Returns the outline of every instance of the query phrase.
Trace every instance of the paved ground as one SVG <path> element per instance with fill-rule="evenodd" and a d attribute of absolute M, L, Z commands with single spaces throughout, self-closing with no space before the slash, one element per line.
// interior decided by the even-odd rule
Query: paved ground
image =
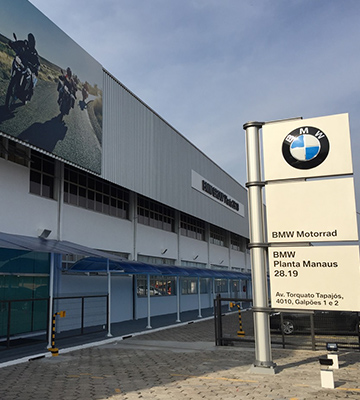
<path fill-rule="evenodd" d="M 324 352 L 273 348 L 273 358 L 279 367 L 276 375 L 266 375 L 250 373 L 249 369 L 255 358 L 252 344 L 218 347 L 214 347 L 214 329 L 212 319 L 199 322 L 134 336 L 125 340 L 114 341 L 99 346 L 68 352 L 60 352 L 58 357 L 44 358 L 3 368 L 0 368 L 0 400 L 33 400 L 52 399 L 80 400 L 181 399 L 191 400 L 206 399 L 266 399 L 271 400 L 360 399 L 360 351 L 339 351 L 340 370 L 334 370 L 335 389 L 321 389 L 319 358 Z"/>

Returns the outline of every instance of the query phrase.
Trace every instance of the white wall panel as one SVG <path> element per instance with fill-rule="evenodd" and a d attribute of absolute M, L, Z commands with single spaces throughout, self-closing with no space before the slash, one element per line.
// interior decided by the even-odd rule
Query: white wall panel
<path fill-rule="evenodd" d="M 218 265 L 223 266 L 229 266 L 229 250 L 227 247 L 217 246 L 219 245 L 210 244 L 210 264 Z"/>
<path fill-rule="evenodd" d="M 180 304 L 181 312 L 193 310 L 197 310 L 198 308 L 198 294 L 189 294 L 187 295 L 182 295 L 181 298 Z M 207 297 L 206 295 L 201 295 L 201 299 L 204 297 L 205 300 Z M 206 308 L 206 300 L 203 306 L 202 304 L 202 308 Z"/>
<path fill-rule="evenodd" d="M 146 255 L 156 257 L 162 257 L 172 259 L 177 259 L 177 246 L 177 235 L 174 233 L 165 231 L 147 226 L 146 225 L 138 224 L 137 227 L 137 238 L 136 249 L 138 254 Z M 167 249 L 166 253 L 162 254 L 162 251 Z"/>
<path fill-rule="evenodd" d="M 171 314 L 177 312 L 176 305 L 176 296 L 151 296 L 150 299 L 150 306 L 151 316 Z M 142 297 L 137 299 L 137 310 L 136 314 L 138 319 L 145 318 L 147 317 L 147 297 Z"/>
<path fill-rule="evenodd" d="M 87 210 L 82 208 L 64 204 L 63 208 L 62 227 L 62 235 L 61 239 L 75 242 L 89 247 L 106 250 L 121 251 L 130 253 L 133 247 L 133 227 L 130 221 L 113 217 Z"/>
<path fill-rule="evenodd" d="M 0 158 L 0 180 L 1 184 L 0 197 L 0 217 L 1 231 L 12 234 L 18 234 L 38 237 L 38 230 L 39 228 L 52 230 L 50 238 L 56 238 L 57 230 L 57 210 L 58 206 L 56 201 L 43 198 L 33 195 L 29 193 L 29 169 L 12 162 L 8 162 Z"/>
<path fill-rule="evenodd" d="M 231 263 L 231 267 L 232 266 L 239 268 L 246 268 L 244 269 L 250 268 L 250 264 L 249 255 L 248 256 L 245 252 L 241 252 L 232 250 L 230 254 Z"/>
<path fill-rule="evenodd" d="M 70 275 L 62 274 L 61 277 L 61 293 L 60 297 L 73 296 L 98 295 L 107 295 L 107 276 L 98 276 L 76 275 Z"/>
<path fill-rule="evenodd" d="M 207 242 L 202 241 L 189 238 L 185 236 L 180 236 L 180 260 L 192 262 L 208 264 L 208 246 Z"/>
<path fill-rule="evenodd" d="M 111 322 L 118 322 L 125 321 L 133 319 L 133 308 L 132 295 L 133 291 L 132 286 L 132 277 L 118 276 L 112 276 L 111 279 Z"/>

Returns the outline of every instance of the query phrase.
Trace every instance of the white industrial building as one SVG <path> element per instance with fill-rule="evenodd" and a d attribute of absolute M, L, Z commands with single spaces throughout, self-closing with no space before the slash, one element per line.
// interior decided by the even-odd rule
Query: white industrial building
<path fill-rule="evenodd" d="M 102 69 L 102 97 L 103 105 L 102 134 L 96 141 L 101 153 L 101 169 L 95 172 L 73 157 L 62 156 L 13 133 L 7 126 L 5 117 L 0 120 L 0 306 L 0 337 L 7 341 L 19 334 L 27 334 L 45 329 L 53 312 L 63 307 L 68 314 L 59 326 L 62 330 L 78 328 L 79 307 L 76 298 L 80 296 L 108 296 L 88 298 L 86 307 L 93 309 L 92 316 L 85 317 L 84 327 L 106 324 L 108 315 L 111 323 L 147 317 L 149 326 L 151 316 L 176 313 L 179 321 L 183 311 L 211 308 L 216 293 L 243 298 L 250 296 L 250 263 L 247 248 L 248 236 L 247 191 L 109 73 Z M 65 124 L 70 122 L 71 113 L 64 118 Z M 21 110 L 12 113 L 18 118 Z"/>

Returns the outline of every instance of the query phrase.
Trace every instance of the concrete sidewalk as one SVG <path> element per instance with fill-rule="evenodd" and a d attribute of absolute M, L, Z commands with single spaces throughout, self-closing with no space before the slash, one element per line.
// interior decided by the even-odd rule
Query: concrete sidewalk
<path fill-rule="evenodd" d="M 58 357 L 44 358 L 0 369 L 0 400 L 57 399 L 61 400 L 144 399 L 185 399 L 189 400 L 208 399 L 267 399 L 271 400 L 336 399 L 360 399 L 360 351 L 339 351 L 340 369 L 334 371 L 335 389 L 321 389 L 319 358 L 325 352 L 315 351 L 273 349 L 273 358 L 279 367 L 276 375 L 262 375 L 249 373 L 249 369 L 255 358 L 253 344 L 237 346 L 215 347 L 213 320 L 209 319 L 154 332 L 148 331 L 124 340 L 114 339 L 102 345 L 66 353 L 61 351 Z"/>
<path fill-rule="evenodd" d="M 151 317 L 151 325 L 152 329 L 147 329 L 148 322 L 147 318 L 116 323 L 111 323 L 111 330 L 112 340 L 138 334 L 151 332 L 171 326 L 181 326 L 182 324 L 200 320 L 198 317 L 198 311 L 181 312 L 181 323 L 176 322 L 177 317 L 176 313 Z M 48 345 L 45 332 L 41 335 L 20 339 L 22 343 L 19 345 L 12 344 L 7 350 L 5 341 L 1 342 L 0 359 L 0 368 L 5 365 L 14 361 L 28 360 L 45 354 L 50 355 L 47 349 Z M 56 347 L 62 350 L 67 349 L 78 348 L 82 346 L 109 340 L 106 328 L 104 330 L 82 335 L 76 332 L 56 333 Z M 202 309 L 202 319 L 213 318 L 213 308 Z M 213 336 L 210 340 L 215 340 Z"/>

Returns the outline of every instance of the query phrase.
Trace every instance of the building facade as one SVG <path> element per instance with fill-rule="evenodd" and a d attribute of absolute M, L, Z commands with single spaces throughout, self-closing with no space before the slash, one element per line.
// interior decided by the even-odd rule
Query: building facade
<path fill-rule="evenodd" d="M 159 315 L 198 309 L 210 307 L 217 292 L 238 297 L 250 296 L 250 264 L 247 246 L 249 234 L 246 190 L 101 66 L 101 81 L 86 99 L 82 92 L 85 80 L 78 79 L 75 106 L 61 120 L 40 114 L 26 127 L 30 109 L 36 115 L 35 99 L 43 89 L 56 101 L 58 94 L 55 90 L 58 80 L 56 76 L 49 82 L 39 74 L 39 81 L 30 102 L 1 111 L 0 128 L 0 233 L 0 282 L 1 322 L 0 337 L 7 338 L 48 328 L 48 317 L 57 307 L 66 308 L 68 317 L 61 322 L 61 330 L 75 329 L 79 309 L 69 300 L 60 300 L 66 297 L 99 296 L 90 307 L 99 308 L 96 317 L 85 320 L 85 326 L 105 325 L 107 316 L 111 323 Z M 135 265 L 153 266 L 154 270 L 112 270 L 106 262 L 106 253 L 112 261 L 127 260 Z M 100 250 L 105 263 L 100 269 L 86 271 L 76 265 Z M 28 1 L 16 1 L 29 9 L 29 16 L 41 14 Z M 8 82 L 4 80 L 0 99 L 3 103 Z M 101 119 L 96 113 L 96 101 L 101 98 Z M 14 11 L 8 3 L 1 1 L 10 16 Z M 41 60 L 43 70 L 50 63 Z M 7 50 L 10 62 L 14 55 Z M 70 247 L 59 249 L 64 242 Z M 41 15 L 44 24 L 50 22 Z M 92 129 L 86 130 L 86 122 Z M 6 32 L 0 32 L 7 39 Z M 191 269 L 199 273 L 193 275 Z"/>

